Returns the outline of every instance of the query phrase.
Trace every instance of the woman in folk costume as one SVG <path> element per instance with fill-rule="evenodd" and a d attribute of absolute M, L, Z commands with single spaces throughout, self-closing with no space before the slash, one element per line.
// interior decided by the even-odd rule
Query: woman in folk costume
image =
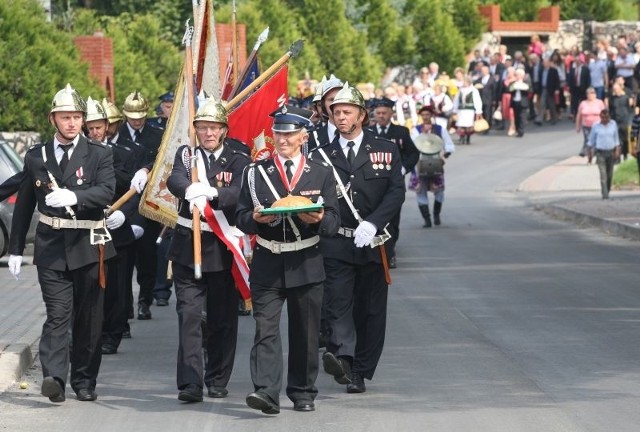
<path fill-rule="evenodd" d="M 430 101 L 434 111 L 435 123 L 444 128 L 448 128 L 449 118 L 453 109 L 453 103 L 446 91 L 446 84 L 438 80 L 434 84 L 433 94 Z"/>
<path fill-rule="evenodd" d="M 458 134 L 460 137 L 460 144 L 470 144 L 470 136 L 474 131 L 473 127 L 475 120 L 480 119 L 482 115 L 482 101 L 478 90 L 472 84 L 471 77 L 465 76 L 461 87 L 453 102 L 453 110 L 457 115 L 456 127 L 458 128 Z"/>

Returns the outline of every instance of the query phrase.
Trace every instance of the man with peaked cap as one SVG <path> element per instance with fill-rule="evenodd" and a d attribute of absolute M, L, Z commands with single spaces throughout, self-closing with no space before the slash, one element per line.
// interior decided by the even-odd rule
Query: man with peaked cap
<path fill-rule="evenodd" d="M 131 186 L 135 186 L 134 182 L 140 170 L 147 170 L 155 161 L 162 138 L 162 131 L 144 125 L 147 116 L 149 105 L 147 101 L 138 91 L 134 91 L 125 98 L 123 110 L 126 120 L 119 132 L 122 136 L 130 139 L 128 144 L 132 146 L 138 154 L 136 172 L 133 177 Z M 144 232 L 138 242 L 135 265 L 137 272 L 137 281 L 140 287 L 138 301 L 138 310 L 137 319 L 142 320 L 151 319 L 150 307 L 153 302 L 153 292 L 156 282 L 157 268 L 157 248 L 156 241 L 161 229 L 161 225 L 155 221 L 146 218 Z"/>
<path fill-rule="evenodd" d="M 323 356 L 323 369 L 341 384 L 347 384 L 348 393 L 360 393 L 366 391 L 364 379 L 372 379 L 384 345 L 388 288 L 386 262 L 388 251 L 382 249 L 387 238 L 385 228 L 400 210 L 405 197 L 405 191 L 400 153 L 397 145 L 372 133 L 361 126 L 368 119 L 364 101 L 359 91 L 345 83 L 330 106 L 339 134 L 331 143 L 320 147 L 310 154 L 310 159 L 327 161 L 332 164 L 338 177 L 334 179 L 339 191 L 340 212 L 342 223 L 337 236 L 321 238 L 321 250 L 324 257 L 326 309 L 325 313 L 329 329 L 327 349 Z"/>
<path fill-rule="evenodd" d="M 153 118 L 147 120 L 147 124 L 152 127 L 164 131 L 166 128 L 167 122 L 170 116 L 173 107 L 174 99 L 174 92 L 167 92 L 159 97 L 160 102 L 156 110 L 157 117 Z"/>
<path fill-rule="evenodd" d="M 36 204 L 40 213 L 40 222 L 36 231 L 34 258 L 47 315 L 40 340 L 39 353 L 44 378 L 40 392 L 54 403 L 65 402 L 65 388 L 70 368 L 70 383 L 79 401 L 94 401 L 97 397 L 95 390 L 101 359 L 100 337 L 102 329 L 105 269 L 104 261 L 114 257 L 115 251 L 106 231 L 103 210 L 111 201 L 115 188 L 112 152 L 100 143 L 85 138 L 81 132 L 87 109 L 86 103 L 68 83 L 53 99 L 48 121 L 56 130 L 53 141 L 32 147 L 25 156 L 24 172 L 25 178 L 20 187 L 13 217 L 9 245 L 9 270 L 15 278 L 19 278 L 26 235 Z M 73 349 L 70 353 L 68 333 L 71 328 Z"/>
<path fill-rule="evenodd" d="M 373 101 L 372 106 L 376 122 L 376 126 L 371 127 L 372 132 L 380 137 L 390 140 L 396 144 L 400 152 L 402 167 L 402 174 L 405 175 L 413 171 L 419 157 L 419 152 L 416 148 L 411 138 L 409 128 L 391 123 L 395 102 L 385 97 Z M 395 245 L 399 237 L 400 219 L 400 210 L 393 218 L 390 223 L 390 230 L 391 238 L 388 245 L 390 251 L 389 262 L 389 268 L 396 268 Z"/>
<path fill-rule="evenodd" d="M 275 147 L 277 154 L 274 158 L 251 164 L 244 174 L 236 216 L 237 227 L 244 232 L 258 236 L 250 271 L 250 280 L 256 327 L 254 342 L 250 355 L 251 375 L 255 391 L 248 394 L 246 400 L 248 406 L 267 414 L 278 414 L 280 410 L 279 396 L 282 384 L 283 369 L 282 360 L 283 353 L 279 324 L 283 305 L 287 302 L 289 346 L 286 394 L 293 403 L 296 411 L 314 411 L 317 392 L 315 384 L 318 371 L 318 340 L 321 308 L 325 275 L 318 243 L 320 237 L 335 235 L 340 223 L 335 184 L 330 167 L 325 162 L 308 160 L 301 152 L 302 145 L 310 136 L 305 128 L 311 126 L 311 111 L 286 105 L 272 114 Z M 280 198 L 311 202 L 299 212 L 290 207 L 292 211 L 269 213 Z"/>
<path fill-rule="evenodd" d="M 223 105 L 213 98 L 208 98 L 200 106 L 193 121 L 199 145 L 196 149 L 197 155 L 198 178 L 192 178 L 191 163 L 192 149 L 187 145 L 180 146 L 176 153 L 172 172 L 167 181 L 168 190 L 179 199 L 179 215 L 169 250 L 169 257 L 172 261 L 179 329 L 179 342 L 177 368 L 178 399 L 187 402 L 198 402 L 203 400 L 203 385 L 207 387 L 209 397 L 224 398 L 228 393 L 226 387 L 232 372 L 236 348 L 238 320 L 238 294 L 236 290 L 232 273 L 233 254 L 226 245 L 223 233 L 213 229 L 213 225 L 207 222 L 205 210 L 209 208 L 218 212 L 215 218 L 221 218 L 220 227 L 234 225 L 234 218 L 244 168 L 250 161 L 247 155 L 232 148 L 225 138 L 228 131 L 227 112 Z M 192 210 L 195 205 L 200 210 L 201 220 L 202 279 L 196 279 L 194 275 L 193 232 Z M 201 324 L 202 310 L 206 311 L 207 333 L 204 345 Z M 206 346 L 207 356 L 203 372 L 202 346 Z"/>
<path fill-rule="evenodd" d="M 332 74 L 328 80 L 326 80 L 322 86 L 322 94 L 320 99 L 321 113 L 323 118 L 324 124 L 316 130 L 311 133 L 308 144 L 309 151 L 312 151 L 315 147 L 329 143 L 333 140 L 337 133 L 337 129 L 333 120 L 332 114 L 330 109 L 330 105 L 333 101 L 336 95 L 343 85 L 343 82 Z"/>

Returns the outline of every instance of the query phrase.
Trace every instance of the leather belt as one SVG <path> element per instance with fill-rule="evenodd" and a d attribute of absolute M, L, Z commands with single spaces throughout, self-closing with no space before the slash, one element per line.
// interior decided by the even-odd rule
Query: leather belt
<path fill-rule="evenodd" d="M 346 238 L 354 238 L 356 229 L 344 227 L 340 227 L 338 230 L 338 234 Z M 372 241 L 371 244 L 372 247 L 378 246 L 384 244 L 390 237 L 385 234 L 380 234 L 382 235 L 375 236 Z"/>
<path fill-rule="evenodd" d="M 189 219 L 181 216 L 178 216 L 177 220 L 177 224 L 190 229 L 193 229 L 193 219 Z M 201 231 L 213 232 L 213 231 L 207 222 L 203 221 L 200 221 L 200 227 Z"/>
<path fill-rule="evenodd" d="M 267 240 L 256 235 L 256 240 L 258 244 L 268 249 L 275 254 L 279 254 L 283 252 L 291 252 L 305 249 L 310 247 L 319 243 L 319 236 L 315 236 L 307 239 L 291 242 L 280 242 Z"/>
<path fill-rule="evenodd" d="M 352 238 L 355 237 L 355 229 L 343 227 L 340 227 L 338 230 L 338 234 L 348 238 Z"/>
<path fill-rule="evenodd" d="M 52 217 L 41 214 L 39 218 L 39 221 L 51 227 L 56 230 L 61 229 L 97 229 L 106 228 L 106 224 L 104 219 L 100 220 L 80 220 Z"/>

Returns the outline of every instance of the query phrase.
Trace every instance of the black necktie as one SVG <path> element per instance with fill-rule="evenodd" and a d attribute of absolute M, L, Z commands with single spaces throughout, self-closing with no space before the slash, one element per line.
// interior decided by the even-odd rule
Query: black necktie
<path fill-rule="evenodd" d="M 293 161 L 291 160 L 286 160 L 285 163 L 285 167 L 286 167 L 285 171 L 288 181 L 291 182 L 293 175 L 292 171 Z"/>
<path fill-rule="evenodd" d="M 64 153 L 59 163 L 60 168 L 63 173 L 64 173 L 68 164 L 69 160 L 68 152 L 73 146 L 72 142 L 71 144 L 64 145 L 60 144 L 59 148 L 63 150 Z"/>
<path fill-rule="evenodd" d="M 350 166 L 352 165 L 355 158 L 355 153 L 353 148 L 355 144 L 353 141 L 349 141 L 347 144 L 347 145 L 349 148 L 347 155 L 347 162 L 348 160 Z"/>
<path fill-rule="evenodd" d="M 382 126 L 380 126 L 380 136 L 383 136 L 383 138 L 386 134 L 386 127 Z"/>
<path fill-rule="evenodd" d="M 213 153 L 208 156 L 209 161 L 209 168 L 211 169 L 213 166 L 215 162 L 216 158 L 214 154 Z"/>
<path fill-rule="evenodd" d="M 141 131 L 137 129 L 135 130 L 134 131 L 134 142 L 139 142 L 140 137 L 141 133 Z"/>

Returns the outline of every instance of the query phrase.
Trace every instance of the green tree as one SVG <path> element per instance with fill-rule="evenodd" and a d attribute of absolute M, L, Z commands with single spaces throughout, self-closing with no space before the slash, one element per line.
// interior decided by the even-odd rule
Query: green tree
<path fill-rule="evenodd" d="M 411 25 L 416 31 L 416 67 L 424 66 L 433 61 L 437 62 L 440 66 L 440 71 L 447 71 L 451 76 L 455 67 L 464 65 L 465 45 L 464 39 L 455 26 L 451 17 L 445 11 L 443 7 L 443 0 L 415 0 L 406 3 L 404 14 L 411 17 Z"/>
<path fill-rule="evenodd" d="M 56 92 L 69 83 L 83 96 L 90 94 L 96 97 L 102 97 L 104 92 L 88 75 L 88 66 L 81 62 L 73 41 L 72 35 L 61 32 L 47 22 L 40 2 L 36 0 L 14 0 L 10 2 L 0 2 L 0 32 L 3 36 L 0 42 L 0 130 L 9 131 L 27 130 L 39 132 L 45 138 L 51 137 L 53 129 L 46 121 L 52 99 Z"/>
<path fill-rule="evenodd" d="M 390 66 L 412 63 L 415 50 L 415 33 L 413 28 L 407 24 L 411 23 L 407 17 L 400 17 L 399 11 L 392 6 L 388 0 L 359 0 L 359 6 L 367 6 L 361 18 L 367 33 L 367 40 L 370 51 L 379 56 L 385 65 Z"/>
<path fill-rule="evenodd" d="M 114 74 L 116 98 L 120 106 L 127 95 L 135 90 L 139 90 L 151 102 L 152 108 L 157 96 L 175 88 L 183 58 L 179 50 L 168 40 L 164 38 L 160 23 L 155 16 L 146 14 L 132 15 L 127 12 L 116 17 L 98 16 L 95 12 L 82 9 L 76 14 L 74 24 L 74 33 L 79 35 L 92 34 L 98 29 L 102 29 L 106 37 L 112 38 L 114 57 Z"/>
<path fill-rule="evenodd" d="M 486 31 L 487 24 L 485 18 L 479 13 L 479 0 L 447 0 L 446 9 L 453 20 L 455 26 L 465 40 L 465 50 L 470 51 L 480 38 L 482 33 Z"/>
<path fill-rule="evenodd" d="M 600 21 L 608 21 L 618 19 L 620 15 L 621 8 L 619 0 L 560 0 L 556 2 L 560 8 L 561 20 L 578 19 Z M 622 17 L 625 19 L 629 19 L 629 17 Z"/>

